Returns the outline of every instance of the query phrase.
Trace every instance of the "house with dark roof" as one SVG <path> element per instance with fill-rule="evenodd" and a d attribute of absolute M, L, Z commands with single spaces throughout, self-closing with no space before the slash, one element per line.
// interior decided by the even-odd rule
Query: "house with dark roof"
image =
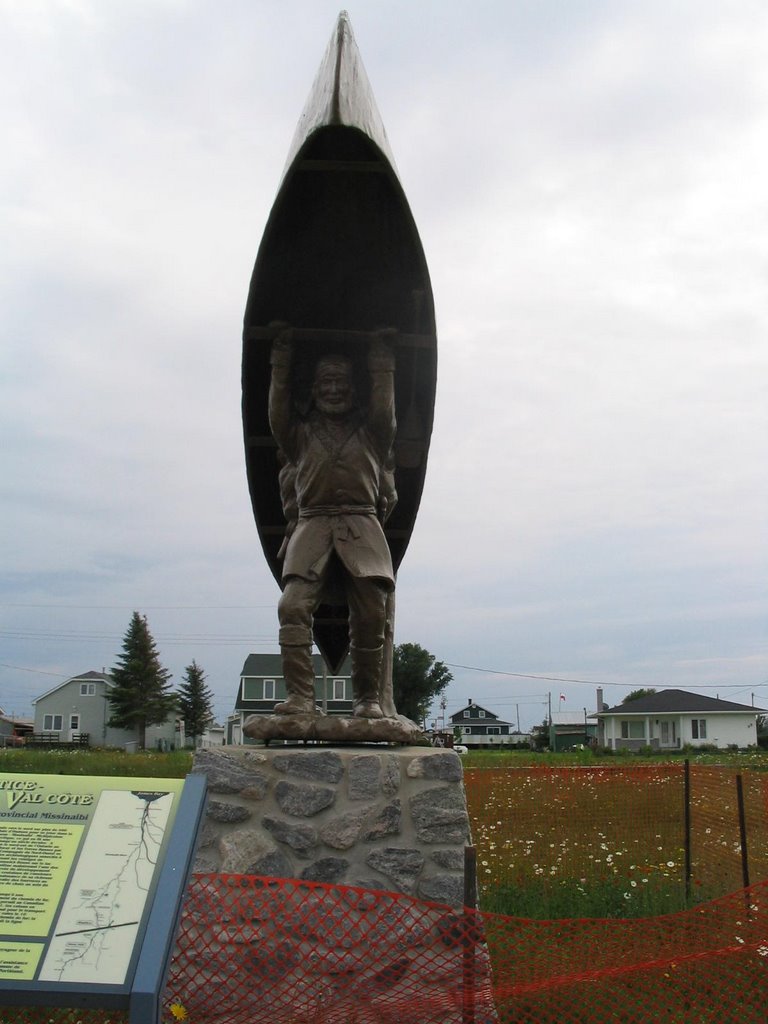
<path fill-rule="evenodd" d="M 499 718 L 495 713 L 477 704 L 471 698 L 466 706 L 450 716 L 456 744 L 462 744 L 470 748 L 491 748 L 527 740 L 527 737 L 515 732 L 512 724 Z M 459 739 L 457 732 L 461 734 Z"/>
<path fill-rule="evenodd" d="M 255 742 L 243 736 L 242 727 L 246 719 L 252 714 L 271 715 L 277 703 L 287 698 L 281 654 L 251 654 L 247 657 L 242 670 L 233 715 L 229 717 L 227 724 L 227 742 L 234 744 L 250 743 Z M 353 700 L 351 677 L 351 665 L 349 659 L 344 662 L 339 673 L 329 674 L 320 655 L 315 653 L 312 657 L 315 674 L 315 696 L 317 707 L 327 714 L 352 716 Z"/>
<path fill-rule="evenodd" d="M 118 729 L 107 725 L 111 712 L 108 696 L 115 683 L 107 673 L 87 671 L 64 681 L 32 701 L 34 709 L 34 733 L 54 734 L 63 742 L 80 742 L 87 746 L 106 747 L 121 747 L 129 750 L 138 748 L 140 730 Z M 184 746 L 183 721 L 173 714 L 164 724 L 147 726 L 145 740 L 147 749 L 179 747 Z"/>
<path fill-rule="evenodd" d="M 599 744 L 616 749 L 637 749 L 648 747 L 658 750 L 678 750 L 685 746 L 714 746 L 721 749 L 733 746 L 743 748 L 757 746 L 757 718 L 766 710 L 677 689 L 660 691 L 611 708 L 606 708 L 589 717 L 597 718 L 599 725 Z"/>

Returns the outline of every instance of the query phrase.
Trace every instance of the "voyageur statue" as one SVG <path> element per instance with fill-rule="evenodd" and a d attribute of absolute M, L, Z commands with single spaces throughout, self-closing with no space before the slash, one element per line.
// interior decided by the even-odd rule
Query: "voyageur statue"
<path fill-rule="evenodd" d="M 324 355 L 316 362 L 309 411 L 302 417 L 293 403 L 291 381 L 292 343 L 287 329 L 272 344 L 269 418 L 273 435 L 287 462 L 282 471 L 284 503 L 289 519 L 282 574 L 283 591 L 278 607 L 284 675 L 288 698 L 274 708 L 276 714 L 315 713 L 314 668 L 311 660 L 313 615 L 330 590 L 342 591 L 349 609 L 349 630 L 355 717 L 384 718 L 379 692 L 384 651 L 388 597 L 395 585 L 391 554 L 381 525 L 395 502 L 391 465 L 396 428 L 393 379 L 395 366 L 394 354 L 381 335 L 372 342 L 366 359 L 371 391 L 363 409 L 356 393 L 351 360 L 344 355 Z"/>
<path fill-rule="evenodd" d="M 279 604 L 280 639 L 288 694 L 273 716 L 253 715 L 243 732 L 256 739 L 407 740 L 416 727 L 399 718 L 391 690 L 395 577 L 410 540 L 422 492 L 434 412 L 437 347 L 433 298 L 423 250 L 346 14 L 341 13 L 298 126 L 254 266 L 244 319 L 242 376 L 244 438 L 250 497 L 265 559 L 283 591 Z M 331 673 L 338 674 L 349 650 L 353 662 L 354 716 L 317 715 L 310 653 L 313 642 Z"/>

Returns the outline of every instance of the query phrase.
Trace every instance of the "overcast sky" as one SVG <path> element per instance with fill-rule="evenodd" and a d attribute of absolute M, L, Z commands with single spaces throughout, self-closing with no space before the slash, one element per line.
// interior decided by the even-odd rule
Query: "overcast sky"
<path fill-rule="evenodd" d="M 359 0 L 349 14 L 431 268 L 439 335 L 438 399 L 424 498 L 398 582 L 397 642 L 418 642 L 452 667 L 447 714 L 473 699 L 524 729 L 542 720 L 550 692 L 554 710 L 594 710 L 598 684 L 612 706 L 637 686 L 686 688 L 768 708 L 768 6 L 761 0 L 516 0 Z M 74 674 L 114 665 L 133 609 L 146 613 L 163 661 L 178 683 L 193 657 L 206 670 L 220 721 L 233 709 L 240 670 L 249 651 L 276 651 L 278 589 L 263 560 L 246 487 L 240 412 L 241 327 L 251 269 L 298 118 L 340 9 L 337 2 L 312 0 L 0 0 L 0 225 L 0 425 L 0 707 L 28 715 L 32 699 Z"/>

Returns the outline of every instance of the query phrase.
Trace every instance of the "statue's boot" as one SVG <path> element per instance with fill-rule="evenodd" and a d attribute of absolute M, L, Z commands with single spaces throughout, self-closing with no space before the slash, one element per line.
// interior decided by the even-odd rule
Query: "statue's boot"
<path fill-rule="evenodd" d="M 286 700 L 275 705 L 273 713 L 278 715 L 305 714 L 316 714 L 315 693 L 315 677 L 311 654 L 311 645 L 293 645 L 281 644 L 283 670 L 288 696 Z"/>
<path fill-rule="evenodd" d="M 385 717 L 379 702 L 379 685 L 383 652 L 383 646 L 372 649 L 358 648 L 352 645 L 350 652 L 352 663 L 352 681 L 354 698 L 353 713 L 355 717 L 378 719 Z"/>

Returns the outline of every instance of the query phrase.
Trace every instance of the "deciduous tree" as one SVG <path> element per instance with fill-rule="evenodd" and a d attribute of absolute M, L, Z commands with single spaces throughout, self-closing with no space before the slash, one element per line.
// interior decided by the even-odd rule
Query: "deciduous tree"
<path fill-rule="evenodd" d="M 185 669 L 185 676 L 179 688 L 179 712 L 184 721 L 186 735 L 194 740 L 203 734 L 207 726 L 213 721 L 213 694 L 206 684 L 206 678 L 203 670 L 194 660 Z"/>
<path fill-rule="evenodd" d="M 435 660 L 434 656 L 418 644 L 404 643 L 394 647 L 393 656 L 393 692 L 395 704 L 399 713 L 418 723 L 424 722 L 434 698 L 444 690 L 452 679 L 452 674 L 444 663 Z"/>
<path fill-rule="evenodd" d="M 118 656 L 118 665 L 110 672 L 115 684 L 109 694 L 111 714 L 108 724 L 113 727 L 138 730 L 140 747 L 144 749 L 146 745 L 146 728 L 150 725 L 163 723 L 177 709 L 177 695 L 170 690 L 170 673 L 162 667 L 156 647 L 147 623 L 146 617 L 134 612 L 123 640 L 122 654 Z"/>

